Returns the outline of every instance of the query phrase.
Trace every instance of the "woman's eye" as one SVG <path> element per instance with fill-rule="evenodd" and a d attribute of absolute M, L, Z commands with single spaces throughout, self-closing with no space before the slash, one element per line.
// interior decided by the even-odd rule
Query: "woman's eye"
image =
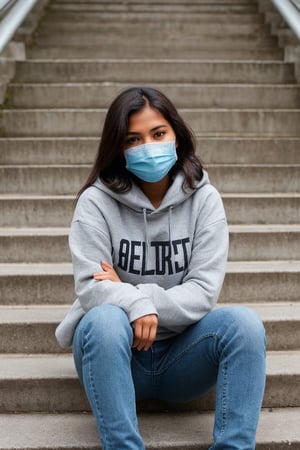
<path fill-rule="evenodd" d="M 154 137 L 156 138 L 160 138 L 164 136 L 165 132 L 163 131 L 159 131 L 155 133 Z"/>
<path fill-rule="evenodd" d="M 128 147 L 129 146 L 137 144 L 138 140 L 138 138 L 136 137 L 129 137 L 130 138 L 127 138 L 125 143 Z"/>

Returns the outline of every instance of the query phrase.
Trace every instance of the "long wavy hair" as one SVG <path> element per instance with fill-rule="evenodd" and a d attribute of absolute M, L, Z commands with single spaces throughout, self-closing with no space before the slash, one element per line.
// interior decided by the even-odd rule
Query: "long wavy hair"
<path fill-rule="evenodd" d="M 174 105 L 164 94 L 157 90 L 149 87 L 132 87 L 119 94 L 112 103 L 108 110 L 105 120 L 97 155 L 94 164 L 88 177 L 78 194 L 77 199 L 85 189 L 94 184 L 98 176 L 104 184 L 112 190 L 116 192 L 123 193 L 129 191 L 132 185 L 132 181 L 135 177 L 125 167 L 125 159 L 123 153 L 124 146 L 128 130 L 129 119 L 132 114 L 138 112 L 148 105 L 159 112 L 172 127 L 176 136 L 177 148 L 177 161 L 170 173 L 172 177 L 180 170 L 184 171 L 185 178 L 183 188 L 187 187 L 193 189 L 197 183 L 203 177 L 203 165 L 195 153 L 195 144 L 194 137 L 192 132 L 178 113 Z"/>

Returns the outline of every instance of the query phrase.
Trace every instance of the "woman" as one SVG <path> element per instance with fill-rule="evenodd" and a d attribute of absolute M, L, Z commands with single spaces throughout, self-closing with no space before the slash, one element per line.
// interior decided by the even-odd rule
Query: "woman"
<path fill-rule="evenodd" d="M 228 229 L 220 195 L 210 183 L 208 177 L 196 155 L 192 135 L 173 105 L 161 92 L 150 88 L 131 88 L 120 94 L 114 101 L 108 111 L 96 160 L 89 177 L 79 194 L 69 238 L 74 270 L 75 288 L 78 298 L 56 332 L 57 339 L 63 347 L 73 344 L 73 352 L 77 371 L 93 411 L 104 450 L 145 449 L 137 424 L 136 399 L 155 398 L 171 402 L 185 402 L 197 398 L 216 385 L 216 406 L 213 449 L 254 449 L 257 424 L 263 395 L 265 378 L 265 338 L 262 323 L 252 311 L 242 307 L 215 308 L 224 278 L 228 249 Z"/>

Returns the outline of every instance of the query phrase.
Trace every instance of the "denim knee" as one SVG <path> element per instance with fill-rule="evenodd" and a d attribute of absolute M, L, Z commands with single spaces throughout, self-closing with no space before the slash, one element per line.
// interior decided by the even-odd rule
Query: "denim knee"
<path fill-rule="evenodd" d="M 252 309 L 247 307 L 241 306 L 234 306 L 232 307 L 225 308 L 227 317 L 226 320 L 235 335 L 238 335 L 241 344 L 242 343 L 250 349 L 257 350 L 259 353 L 262 349 L 265 353 L 266 342 L 265 329 L 261 319 Z"/>
<path fill-rule="evenodd" d="M 85 314 L 78 326 L 85 337 L 84 341 L 89 341 L 89 344 L 93 343 L 100 347 L 104 347 L 109 346 L 111 352 L 116 346 L 118 347 L 122 343 L 127 343 L 131 345 L 133 338 L 133 333 L 126 313 L 122 309 L 117 306 L 111 305 L 102 305 L 91 309 Z"/>

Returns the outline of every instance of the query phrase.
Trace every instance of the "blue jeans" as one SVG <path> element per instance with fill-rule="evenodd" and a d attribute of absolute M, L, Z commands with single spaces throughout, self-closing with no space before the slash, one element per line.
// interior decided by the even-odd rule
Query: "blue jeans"
<path fill-rule="evenodd" d="M 132 349 L 133 330 L 124 311 L 115 306 L 104 305 L 90 310 L 81 320 L 76 329 L 73 342 L 73 351 L 77 371 L 90 403 L 96 421 L 103 450 L 140 450 L 145 448 L 138 428 L 136 409 L 136 399 L 155 398 L 173 402 L 185 402 L 198 398 L 216 385 L 216 403 L 214 433 L 214 442 L 210 450 L 255 450 L 255 437 L 265 385 L 265 335 L 263 326 L 260 320 L 252 310 L 239 306 L 219 308 L 209 313 L 201 320 L 176 337 L 157 342 L 147 351 Z"/>

